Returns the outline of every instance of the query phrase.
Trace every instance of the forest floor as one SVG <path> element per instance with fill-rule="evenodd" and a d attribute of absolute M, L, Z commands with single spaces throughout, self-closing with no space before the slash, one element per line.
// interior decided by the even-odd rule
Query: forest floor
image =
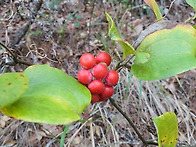
<path fill-rule="evenodd" d="M 36 14 L 33 13 L 34 1 L 27 0 L 23 1 L 13 1 L 0 0 L 0 41 L 12 48 L 14 52 L 24 60 L 34 64 L 48 64 L 53 67 L 57 68 L 76 78 L 79 68 L 79 58 L 84 53 L 89 52 L 95 55 L 100 52 L 104 51 L 109 52 L 112 57 L 112 63 L 109 69 L 114 69 L 122 54 L 120 46 L 112 41 L 107 35 L 108 27 L 105 12 L 108 12 L 114 20 L 121 34 L 130 44 L 134 43 L 142 31 L 156 20 L 152 11 L 143 1 L 127 1 L 119 3 L 117 0 L 103 1 L 82 1 L 72 0 L 68 1 L 54 0 L 45 0 L 38 10 L 35 9 Z M 115 94 L 112 96 L 124 112 L 130 117 L 145 139 L 152 141 L 157 141 L 157 133 L 151 118 L 159 116 L 169 111 L 175 112 L 178 120 L 179 131 L 178 146 L 196 146 L 196 68 L 173 77 L 149 82 L 139 80 L 132 75 L 129 69 L 124 68 L 119 71 L 120 77 L 119 83 L 115 87 Z M 84 122 L 74 122 L 69 128 L 65 139 L 64 146 L 77 147 L 105 147 L 109 146 L 114 147 L 142 147 L 143 144 L 129 124 L 117 110 L 111 104 L 109 100 L 103 102 L 89 105 L 84 112 L 81 118 L 87 120 Z M 64 129 L 64 125 L 52 125 L 26 122 L 10 118 L 0 113 L 0 146 L 14 146 L 35 147 L 39 146 L 54 147 L 59 146 L 59 142 Z M 163 0 L 157 1 L 166 20 L 183 23 L 190 17 L 194 16 L 194 10 L 187 3 L 182 0 L 176 0 L 171 6 L 171 1 Z M 0 62 L 1 66 L 0 73 L 7 72 L 16 72 L 23 71 L 28 65 L 20 65 L 8 66 L 4 64 L 10 60 L 10 55 L 0 47 Z M 21 32 L 24 32 L 24 27 L 29 21 L 31 16 L 35 18 L 24 34 L 20 39 Z M 191 21 L 190 24 L 195 25 L 196 21 Z"/>

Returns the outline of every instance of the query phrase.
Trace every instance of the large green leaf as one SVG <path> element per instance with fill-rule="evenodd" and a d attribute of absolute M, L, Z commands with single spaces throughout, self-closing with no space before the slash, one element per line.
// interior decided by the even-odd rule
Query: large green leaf
<path fill-rule="evenodd" d="M 191 20 L 194 20 L 196 17 L 196 0 L 186 0 L 187 3 L 192 7 L 193 7 L 193 8 L 195 11 L 195 15 L 191 18 L 186 21 L 187 22 Z"/>
<path fill-rule="evenodd" d="M 121 45 L 123 53 L 123 59 L 125 59 L 125 57 L 131 54 L 135 54 L 135 49 L 131 46 L 133 45 L 131 45 L 121 37 L 119 32 L 118 29 L 117 29 L 115 24 L 111 17 L 108 13 L 106 13 L 106 17 L 108 21 L 109 29 L 109 36 L 110 36 L 112 40 L 116 41 Z"/>
<path fill-rule="evenodd" d="M 159 147 L 175 147 L 177 143 L 178 137 L 178 124 L 176 116 L 173 112 L 168 112 L 160 116 L 153 119 L 153 121 L 156 125 L 158 130 L 158 141 Z"/>
<path fill-rule="evenodd" d="M 155 0 L 144 0 L 145 3 L 151 7 L 155 15 L 157 20 L 163 19 L 162 18 L 162 16 L 158 6 Z"/>
<path fill-rule="evenodd" d="M 172 29 L 166 29 L 158 31 L 146 37 L 138 47 L 136 53 L 136 58 L 134 62 L 134 65 L 132 65 L 132 71 L 135 77 L 136 77 L 142 80 L 154 80 L 161 79 L 172 76 L 184 72 L 193 68 L 196 68 L 196 31 L 192 26 L 188 25 L 178 25 Z"/>
<path fill-rule="evenodd" d="M 65 124 L 80 119 L 80 116 L 83 111 L 89 104 L 91 100 L 91 95 L 88 89 L 77 81 L 77 80 L 69 76 L 60 70 L 52 68 L 47 65 L 36 65 L 28 68 L 23 72 L 29 79 L 29 86 L 26 92 L 22 95 L 20 99 L 12 105 L 6 107 L 2 109 L 3 113 L 14 118 L 32 122 L 39 122 L 53 124 Z"/>
<path fill-rule="evenodd" d="M 29 81 L 27 77 L 27 76 L 22 73 L 5 73 L 1 75 L 0 76 L 0 108 L 4 107 L 13 103 L 18 100 L 23 93 L 24 93 L 28 86 Z"/>

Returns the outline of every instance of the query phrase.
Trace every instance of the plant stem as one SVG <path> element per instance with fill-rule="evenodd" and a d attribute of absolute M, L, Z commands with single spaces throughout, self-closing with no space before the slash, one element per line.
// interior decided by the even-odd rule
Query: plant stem
<path fill-rule="evenodd" d="M 144 141 L 149 145 L 153 145 L 158 146 L 158 143 L 157 142 L 149 141 Z"/>
<path fill-rule="evenodd" d="M 8 53 L 9 52 L 13 58 L 13 60 L 16 64 L 19 63 L 17 64 L 22 64 L 26 65 L 31 66 L 32 64 L 22 60 L 18 59 L 10 49 L 0 41 L 0 45 L 6 49 Z"/>
<path fill-rule="evenodd" d="M 127 60 L 126 62 L 124 62 L 125 61 L 125 59 L 122 60 L 118 62 L 115 68 L 116 71 L 122 67 L 125 67 L 131 70 L 131 66 L 128 65 L 129 62 L 130 62 L 130 60 L 135 56 L 130 56 Z M 124 62 L 124 63 L 123 63 Z"/>
<path fill-rule="evenodd" d="M 123 112 L 121 108 L 116 104 L 112 98 L 109 98 L 110 101 L 113 106 L 122 114 L 131 126 L 134 130 L 138 136 L 141 141 L 142 141 L 145 146 L 150 145 L 150 144 L 153 145 L 158 145 L 158 143 L 150 141 L 145 141 L 144 139 L 134 124 L 131 119 L 127 116 L 125 112 Z"/>
<path fill-rule="evenodd" d="M 65 126 L 62 136 L 61 134 L 60 147 L 62 147 L 64 146 L 64 142 L 66 134 L 68 130 L 71 125 L 72 124 L 67 124 L 69 125 L 65 125 Z"/>
<path fill-rule="evenodd" d="M 12 51 L 10 51 L 10 49 L 0 41 L 0 45 L 6 49 L 7 51 L 8 52 L 12 55 L 14 62 L 17 60 L 16 56 L 14 55 Z"/>

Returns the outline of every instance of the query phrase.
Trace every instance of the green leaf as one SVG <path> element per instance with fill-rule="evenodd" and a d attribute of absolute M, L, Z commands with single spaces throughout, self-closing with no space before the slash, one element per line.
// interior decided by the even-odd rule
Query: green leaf
<path fill-rule="evenodd" d="M 135 49 L 131 46 L 133 45 L 131 45 L 126 41 L 122 39 L 119 38 L 119 40 L 117 37 L 116 41 L 119 41 L 117 42 L 121 45 L 123 52 L 123 59 L 127 58 L 125 57 L 131 54 L 135 54 Z"/>
<path fill-rule="evenodd" d="M 144 0 L 144 1 L 147 5 L 151 7 L 155 15 L 157 20 L 163 19 L 162 18 L 162 16 L 158 6 L 155 0 Z"/>
<path fill-rule="evenodd" d="M 44 32 L 40 30 L 36 30 L 38 31 L 32 32 L 32 35 L 38 35 L 43 33 Z"/>
<path fill-rule="evenodd" d="M 186 0 L 186 2 L 196 10 L 196 1 L 194 0 Z"/>
<path fill-rule="evenodd" d="M 191 20 L 194 20 L 196 17 L 196 0 L 186 0 L 187 3 L 192 7 L 193 7 L 193 8 L 195 11 L 195 15 L 193 17 L 188 19 L 188 20 L 185 21 L 188 22 Z"/>
<path fill-rule="evenodd" d="M 125 57 L 131 54 L 135 54 L 135 50 L 132 45 L 131 45 L 126 41 L 122 38 L 121 37 L 119 32 L 118 29 L 117 29 L 115 24 L 111 17 L 108 13 L 106 13 L 106 17 L 108 21 L 109 29 L 109 33 L 108 33 L 112 40 L 116 41 L 121 45 L 123 53 L 123 59 L 125 59 Z"/>
<path fill-rule="evenodd" d="M 79 28 L 80 25 L 78 21 L 74 21 L 74 24 L 76 28 Z"/>
<path fill-rule="evenodd" d="M 175 147 L 177 143 L 178 137 L 178 124 L 176 116 L 173 112 L 168 112 L 160 116 L 153 119 L 153 122 L 156 124 L 158 132 L 158 141 L 159 147 Z"/>
<path fill-rule="evenodd" d="M 111 39 L 115 40 L 115 38 L 120 38 L 121 39 L 120 33 L 119 32 L 113 20 L 109 14 L 107 12 L 106 14 L 106 18 L 108 22 L 109 29 L 109 33 L 108 33 L 111 38 Z"/>
<path fill-rule="evenodd" d="M 5 73 L 1 75 L 0 76 L 0 108 L 5 107 L 13 103 L 19 99 L 21 95 L 25 92 L 28 86 L 29 81 L 27 77 L 27 76 L 22 73 Z"/>
<path fill-rule="evenodd" d="M 6 107 L 1 109 L 4 114 L 21 120 L 33 122 L 38 122 L 52 124 L 65 124 L 80 119 L 80 116 L 83 111 L 89 104 L 91 100 L 91 95 L 88 89 L 77 81 L 77 80 L 69 76 L 62 71 L 54 68 L 52 68 L 47 65 L 36 65 L 28 68 L 23 72 L 29 79 L 29 86 L 26 92 L 22 95 L 20 99 L 12 105 Z"/>
<path fill-rule="evenodd" d="M 142 80 L 154 80 L 161 79 L 172 76 L 184 72 L 193 68 L 196 68 L 196 31 L 192 26 L 188 25 L 178 25 L 172 29 L 167 29 L 161 30 L 151 34 L 144 39 L 137 49 L 135 62 L 132 66 L 132 71 L 134 76 Z"/>

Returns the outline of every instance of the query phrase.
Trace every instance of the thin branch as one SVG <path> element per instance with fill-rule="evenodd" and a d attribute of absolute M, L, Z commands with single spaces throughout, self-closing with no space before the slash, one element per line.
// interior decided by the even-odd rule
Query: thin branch
<path fill-rule="evenodd" d="M 166 18 L 166 17 L 169 13 L 173 5 L 176 0 L 173 0 L 170 5 L 169 8 L 168 12 L 165 14 L 166 15 L 161 18 L 155 21 L 156 22 L 157 22 Z"/>
<path fill-rule="evenodd" d="M 130 56 L 125 62 L 125 59 L 118 62 L 115 68 L 116 71 L 120 69 L 121 67 L 125 67 L 131 70 L 131 66 L 128 65 L 128 64 L 130 61 L 134 56 Z"/>
<path fill-rule="evenodd" d="M 158 146 L 158 143 L 157 142 L 149 141 L 144 141 L 149 145 L 153 145 Z"/>
<path fill-rule="evenodd" d="M 138 136 L 141 141 L 142 141 L 145 146 L 150 145 L 158 145 L 158 143 L 150 141 L 148 141 L 144 140 L 144 139 L 136 127 L 132 121 L 127 115 L 125 112 L 123 112 L 121 108 L 116 104 L 112 98 L 109 98 L 110 101 L 113 106 L 122 114 L 131 126 L 134 130 Z"/>
<path fill-rule="evenodd" d="M 22 64 L 30 66 L 34 64 L 32 64 L 23 60 L 18 59 L 11 50 L 0 41 L 0 45 L 6 49 L 6 51 L 10 53 L 13 58 L 14 63 L 17 64 Z"/>
<path fill-rule="evenodd" d="M 11 52 L 11 50 L 5 45 L 0 41 L 0 45 L 6 49 L 7 51 L 8 52 L 12 55 L 13 59 L 13 60 L 17 60 L 17 59 L 13 52 Z"/>

